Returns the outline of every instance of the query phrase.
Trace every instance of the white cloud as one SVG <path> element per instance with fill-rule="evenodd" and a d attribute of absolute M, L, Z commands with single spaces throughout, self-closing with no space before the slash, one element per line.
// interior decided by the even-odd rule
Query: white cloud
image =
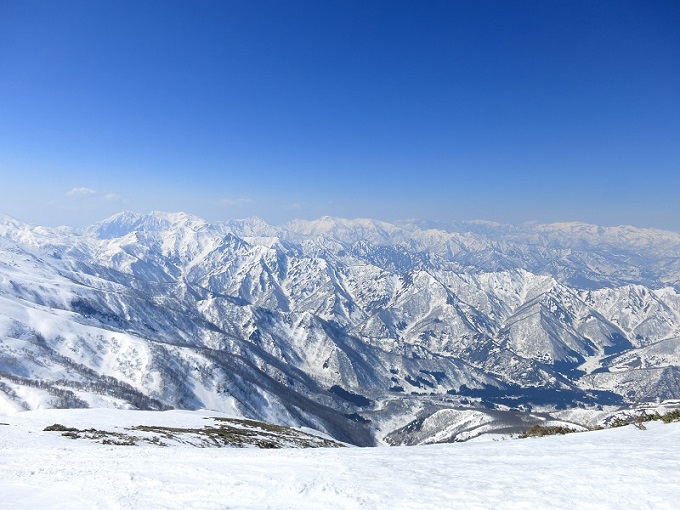
<path fill-rule="evenodd" d="M 103 196 L 104 200 L 111 202 L 121 200 L 122 197 L 120 195 L 113 193 L 109 193 Z"/>
<path fill-rule="evenodd" d="M 233 199 L 229 198 L 225 198 L 220 201 L 220 204 L 230 207 L 233 207 L 247 204 L 252 203 L 252 199 L 248 198 L 241 198 Z"/>
<path fill-rule="evenodd" d="M 67 196 L 74 197 L 87 196 L 96 194 L 96 191 L 90 188 L 84 187 L 75 187 L 66 193 Z"/>
<path fill-rule="evenodd" d="M 286 208 L 289 210 L 300 210 L 304 208 L 304 203 L 300 202 L 296 202 L 291 204 Z"/>

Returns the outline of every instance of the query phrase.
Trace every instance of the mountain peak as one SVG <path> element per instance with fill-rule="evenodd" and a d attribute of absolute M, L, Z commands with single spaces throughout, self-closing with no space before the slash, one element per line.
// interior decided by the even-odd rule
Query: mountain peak
<path fill-rule="evenodd" d="M 87 232 L 95 237 L 102 239 L 121 237 L 138 230 L 153 231 L 158 231 L 181 227 L 197 230 L 205 227 L 209 224 L 198 217 L 182 212 L 172 213 L 155 211 L 145 214 L 127 211 L 116 214 L 88 228 Z"/>
<path fill-rule="evenodd" d="M 26 228 L 30 228 L 30 225 L 7 214 L 0 212 L 0 226 L 14 228 L 12 229 Z"/>
<path fill-rule="evenodd" d="M 294 235 L 308 237 L 327 237 L 341 242 L 352 243 L 365 240 L 377 244 L 392 244 L 403 239 L 402 228 L 394 224 L 378 220 L 364 218 L 350 219 L 328 216 L 324 216 L 314 220 L 293 220 L 286 225 L 285 229 Z"/>

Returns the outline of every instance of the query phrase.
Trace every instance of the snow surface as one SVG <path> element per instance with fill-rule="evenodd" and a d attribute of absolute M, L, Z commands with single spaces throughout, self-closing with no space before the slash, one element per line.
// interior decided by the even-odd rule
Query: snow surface
<path fill-rule="evenodd" d="M 675 508 L 680 497 L 680 424 L 648 423 L 645 431 L 632 426 L 565 436 L 504 441 L 387 448 L 340 448 L 267 450 L 251 449 L 139 446 L 107 446 L 87 440 L 71 440 L 55 432 L 43 432 L 44 426 L 59 422 L 67 426 L 112 428 L 146 424 L 189 427 L 205 421 L 206 416 L 218 416 L 211 412 L 147 412 L 100 409 L 92 410 L 38 410 L 0 417 L 0 505 L 3 509 L 57 508 L 145 508 L 194 508 L 198 509 L 237 508 L 272 509 L 369 508 L 373 509 L 478 508 Z"/>

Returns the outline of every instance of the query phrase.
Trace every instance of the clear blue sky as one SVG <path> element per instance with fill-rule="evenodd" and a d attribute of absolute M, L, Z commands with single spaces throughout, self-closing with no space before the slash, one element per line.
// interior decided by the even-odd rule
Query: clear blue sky
<path fill-rule="evenodd" d="M 30 222 L 50 225 L 91 223 L 121 210 L 182 210 L 213 220 L 258 215 L 274 224 L 295 217 L 313 218 L 325 215 L 390 219 L 413 218 L 444 220 L 486 219 L 508 222 L 577 220 L 608 225 L 629 224 L 680 230 L 680 1 L 663 1 L 354 1 L 350 0 L 268 1 L 138 1 L 3 0 L 0 4 L 0 210 Z"/>

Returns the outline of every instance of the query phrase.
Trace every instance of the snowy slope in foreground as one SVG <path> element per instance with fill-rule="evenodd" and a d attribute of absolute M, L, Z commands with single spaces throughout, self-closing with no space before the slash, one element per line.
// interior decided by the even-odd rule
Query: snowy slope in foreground
<path fill-rule="evenodd" d="M 152 415 L 133 411 L 93 410 L 41 410 L 0 418 L 0 492 L 3 508 L 167 508 L 295 508 L 575 508 L 673 508 L 680 497 L 680 450 L 680 424 L 649 423 L 646 431 L 631 427 L 537 439 L 388 448 L 352 448 L 304 450 L 214 449 L 107 446 L 87 441 L 72 440 L 42 430 L 48 423 L 63 422 L 82 427 L 101 424 L 129 426 Z M 173 412 L 153 414 L 156 424 L 186 426 L 205 415 Z"/>

